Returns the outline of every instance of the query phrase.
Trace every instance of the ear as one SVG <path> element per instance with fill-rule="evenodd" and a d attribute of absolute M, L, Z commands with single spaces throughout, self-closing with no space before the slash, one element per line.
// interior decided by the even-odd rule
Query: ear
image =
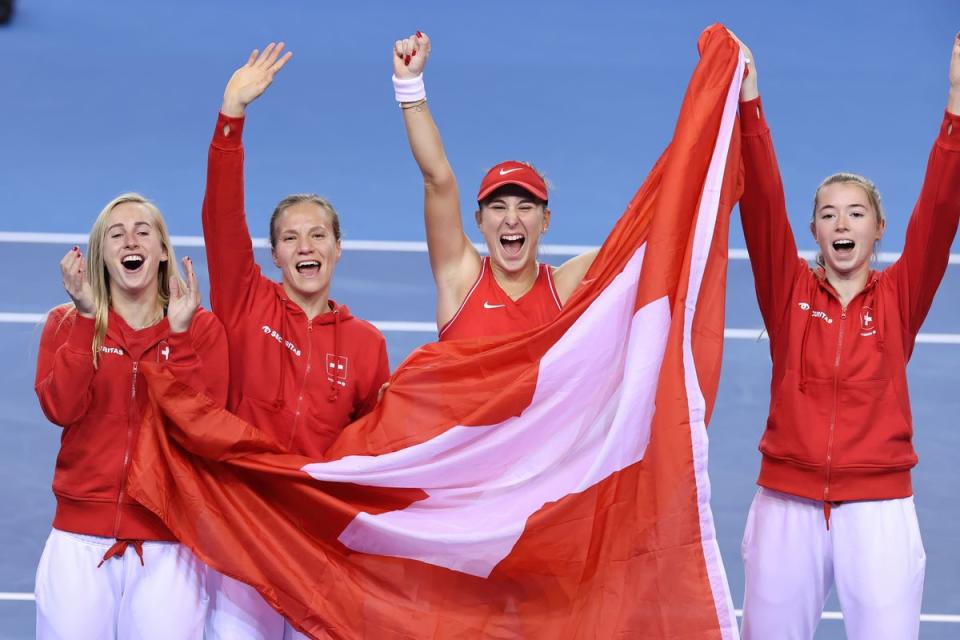
<path fill-rule="evenodd" d="M 168 250 L 167 249 L 165 245 L 162 250 L 161 255 L 159 261 L 162 262 L 167 262 L 169 258 Z"/>
<path fill-rule="evenodd" d="M 815 241 L 818 241 L 818 238 L 816 228 L 815 220 L 811 220 L 810 225 L 809 224 L 810 231 Z"/>
<path fill-rule="evenodd" d="M 885 218 L 878 221 L 877 230 L 876 240 L 879 241 L 882 237 L 885 231 L 886 222 Z"/>
<path fill-rule="evenodd" d="M 547 233 L 550 223 L 551 213 L 550 209 L 545 207 L 544 210 L 542 228 L 542 233 Z"/>
<path fill-rule="evenodd" d="M 274 248 L 272 248 L 271 251 L 272 260 L 274 265 L 278 268 L 280 268 L 280 266 L 278 258 L 276 252 Z"/>
<path fill-rule="evenodd" d="M 475 220 L 478 227 L 480 227 L 482 222 L 481 208 L 478 208 L 475 212 Z"/>
<path fill-rule="evenodd" d="M 336 240 L 336 246 L 335 263 L 339 261 L 341 257 L 342 253 L 342 245 L 340 240 Z"/>

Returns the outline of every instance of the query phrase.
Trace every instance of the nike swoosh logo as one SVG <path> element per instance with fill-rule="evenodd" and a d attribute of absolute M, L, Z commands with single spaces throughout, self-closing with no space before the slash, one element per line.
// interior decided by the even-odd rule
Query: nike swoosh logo
<path fill-rule="evenodd" d="M 513 172 L 522 170 L 522 168 L 513 168 L 509 169 L 500 169 L 499 171 L 499 175 L 502 176 L 508 175 L 508 174 Z"/>
<path fill-rule="evenodd" d="M 485 301 L 483 305 L 484 309 L 492 309 L 501 308 L 505 307 L 505 304 L 501 304 L 493 305 Z"/>

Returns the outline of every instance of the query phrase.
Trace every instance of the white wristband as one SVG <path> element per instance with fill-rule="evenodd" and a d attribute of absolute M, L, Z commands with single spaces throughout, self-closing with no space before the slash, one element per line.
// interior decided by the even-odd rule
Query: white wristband
<path fill-rule="evenodd" d="M 425 89 L 422 73 L 415 77 L 402 79 L 393 74 L 392 78 L 395 91 L 395 97 L 398 103 L 412 102 L 426 98 Z"/>

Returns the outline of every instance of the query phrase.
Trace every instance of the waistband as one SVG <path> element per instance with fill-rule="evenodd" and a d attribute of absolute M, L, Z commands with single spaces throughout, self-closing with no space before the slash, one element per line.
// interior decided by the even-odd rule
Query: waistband
<path fill-rule="evenodd" d="M 57 505 L 52 527 L 62 531 L 111 539 L 175 541 L 174 536 L 158 517 L 141 505 L 134 503 L 123 503 L 90 501 L 56 495 Z M 116 530 L 118 519 L 119 508 L 119 525 Z"/>

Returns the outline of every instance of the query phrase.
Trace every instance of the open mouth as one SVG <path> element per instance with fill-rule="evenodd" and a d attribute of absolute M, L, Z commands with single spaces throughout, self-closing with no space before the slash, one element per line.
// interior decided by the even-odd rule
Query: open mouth
<path fill-rule="evenodd" d="M 144 256 L 139 255 L 129 255 L 122 258 L 121 263 L 125 270 L 132 272 L 139 270 L 145 262 Z"/>
<path fill-rule="evenodd" d="M 853 240 L 845 239 L 837 240 L 832 243 L 834 251 L 842 255 L 852 252 L 855 247 L 855 243 Z"/>
<path fill-rule="evenodd" d="M 500 243 L 506 255 L 511 256 L 515 256 L 519 254 L 525 242 L 525 237 L 521 234 L 500 235 Z"/>
<path fill-rule="evenodd" d="M 320 272 L 321 264 L 318 260 L 307 260 L 305 261 L 301 261 L 296 264 L 296 269 L 301 275 L 308 276 L 313 276 Z"/>

